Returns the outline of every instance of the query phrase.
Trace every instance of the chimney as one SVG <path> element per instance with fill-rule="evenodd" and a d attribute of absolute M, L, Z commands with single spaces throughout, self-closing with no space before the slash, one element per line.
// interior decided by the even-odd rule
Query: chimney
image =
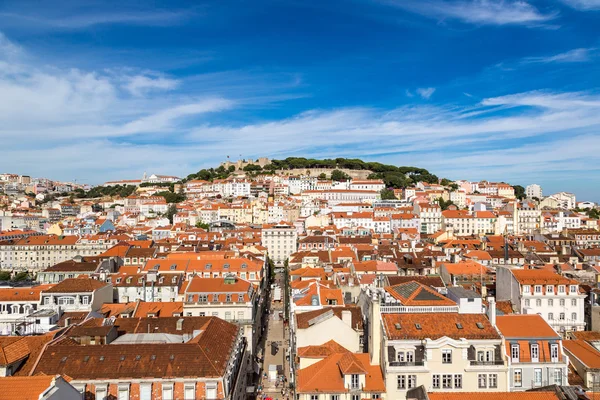
<path fill-rule="evenodd" d="M 352 315 L 351 311 L 347 310 L 342 310 L 342 318 L 341 318 L 344 323 L 349 326 L 352 327 Z"/>
<path fill-rule="evenodd" d="M 381 313 L 378 293 L 374 291 L 371 303 L 371 313 L 369 323 L 369 351 L 372 365 L 379 365 L 380 363 L 381 330 Z"/>
<path fill-rule="evenodd" d="M 185 319 L 181 318 L 177 320 L 176 326 L 176 330 L 181 331 L 183 328 L 183 324 L 184 320 Z"/>
<path fill-rule="evenodd" d="M 488 297 L 488 304 L 487 315 L 491 324 L 495 327 L 496 325 L 496 309 L 495 298 L 493 297 Z"/>

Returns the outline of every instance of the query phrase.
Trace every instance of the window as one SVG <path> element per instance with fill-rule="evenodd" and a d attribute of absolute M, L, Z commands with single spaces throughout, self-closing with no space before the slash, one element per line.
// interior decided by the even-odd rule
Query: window
<path fill-rule="evenodd" d="M 359 375 L 357 374 L 352 374 L 351 377 L 351 389 L 355 389 L 359 388 Z"/>
<path fill-rule="evenodd" d="M 60 297 L 58 300 L 58 304 L 61 305 L 71 305 L 75 304 L 75 301 L 73 297 Z"/>
<path fill-rule="evenodd" d="M 537 307 L 541 307 L 542 303 L 541 299 L 537 299 L 536 301 L 536 305 Z"/>
<path fill-rule="evenodd" d="M 335 394 L 337 395 L 331 395 L 330 399 L 333 400 L 340 400 L 340 399 L 339 395 Z"/>
<path fill-rule="evenodd" d="M 542 370 L 541 368 L 537 368 L 535 369 L 534 370 L 534 386 L 541 386 L 542 384 Z"/>
<path fill-rule="evenodd" d="M 406 361 L 410 363 L 414 362 L 414 353 L 412 352 L 407 352 L 406 355 Z"/>
<path fill-rule="evenodd" d="M 380 394 L 376 393 L 375 393 L 371 395 L 371 399 L 374 400 L 380 399 Z"/>
<path fill-rule="evenodd" d="M 312 400 L 318 400 L 319 395 L 311 395 L 310 398 Z"/>
<path fill-rule="evenodd" d="M 97 385 L 96 389 L 96 393 L 95 398 L 98 400 L 106 400 L 107 394 L 107 388 L 106 386 L 102 387 L 98 387 Z"/>
<path fill-rule="evenodd" d="M 485 355 L 484 351 L 478 351 L 477 354 L 477 361 L 481 361 L 480 362 L 484 361 L 485 357 Z"/>
<path fill-rule="evenodd" d="M 530 301 L 529 299 L 525 299 L 524 303 L 525 307 L 529 307 L 530 305 Z"/>
<path fill-rule="evenodd" d="M 87 296 L 83 296 L 82 299 L 82 304 L 84 305 L 88 305 L 89 303 L 89 297 Z"/>
<path fill-rule="evenodd" d="M 547 294 L 552 294 L 554 290 L 554 286 L 550 285 L 548 285 L 546 290 Z"/>
<path fill-rule="evenodd" d="M 208 399 L 212 400 L 217 399 L 217 384 L 215 383 L 207 383 L 206 386 L 206 399 Z M 318 394 L 316 398 L 318 399 Z"/>
<path fill-rule="evenodd" d="M 513 383 L 514 387 L 521 387 L 522 385 L 522 370 L 520 369 L 515 369 L 513 375 Z"/>
<path fill-rule="evenodd" d="M 512 345 L 511 348 L 511 356 L 512 360 L 518 362 L 519 358 L 519 346 L 517 345 Z"/>
<path fill-rule="evenodd" d="M 352 395 L 351 398 L 351 400 L 360 400 L 360 395 Z"/>
<path fill-rule="evenodd" d="M 454 388 L 457 389 L 461 389 L 462 387 L 462 375 L 454 375 Z"/>
<path fill-rule="evenodd" d="M 550 320 L 554 320 L 554 316 L 553 313 L 548 313 L 548 319 Z"/>
<path fill-rule="evenodd" d="M 556 362 L 558 359 L 558 345 L 556 344 L 551 344 L 551 358 L 553 362 Z"/>
<path fill-rule="evenodd" d="M 404 362 L 405 360 L 405 353 L 401 351 L 402 352 L 398 352 L 397 357 L 397 361 L 400 362 Z"/>
<path fill-rule="evenodd" d="M 118 400 L 129 400 L 129 387 L 127 387 L 119 386 L 118 391 Z"/>
<path fill-rule="evenodd" d="M 548 299 L 548 306 L 551 306 L 549 307 L 553 306 L 553 299 Z"/>
<path fill-rule="evenodd" d="M 497 388 L 497 374 L 490 374 L 488 378 L 489 388 Z"/>
<path fill-rule="evenodd" d="M 442 363 L 447 364 L 451 364 L 452 362 L 452 350 L 442 350 Z"/>
<path fill-rule="evenodd" d="M 577 286 L 575 285 L 571 285 L 570 288 L 570 292 L 571 294 L 575 294 L 577 291 Z"/>
<path fill-rule="evenodd" d="M 572 299 L 571 302 L 571 304 L 573 307 L 577 306 L 577 301 L 576 299 Z"/>
<path fill-rule="evenodd" d="M 452 375 L 448 375 L 444 374 L 443 376 L 442 374 L 442 385 L 444 389 L 452 388 Z"/>
<path fill-rule="evenodd" d="M 565 293 L 565 286 L 563 285 L 559 285 L 558 288 L 558 292 L 561 293 Z"/>
<path fill-rule="evenodd" d="M 440 387 L 440 375 L 433 375 L 432 378 L 432 388 L 437 389 L 441 388 Z"/>
<path fill-rule="evenodd" d="M 562 385 L 562 369 L 560 368 L 558 368 L 554 370 L 554 383 L 557 385 Z"/>
<path fill-rule="evenodd" d="M 531 347 L 531 357 L 532 361 L 536 361 L 537 363 L 539 356 L 539 349 L 537 344 L 532 344 Z"/>
<path fill-rule="evenodd" d="M 571 316 L 572 321 L 576 321 L 577 319 L 577 313 L 572 313 Z"/>
<path fill-rule="evenodd" d="M 406 388 L 406 384 L 405 375 L 398 375 L 397 378 L 397 388 L 401 390 L 407 389 Z"/>
<path fill-rule="evenodd" d="M 478 387 L 479 389 L 483 389 L 487 388 L 487 376 L 484 374 L 478 374 Z"/>
<path fill-rule="evenodd" d="M 416 387 L 416 375 L 408 375 L 408 380 L 407 378 L 408 384 L 408 389 L 411 389 Z"/>
<path fill-rule="evenodd" d="M 530 293 L 530 287 L 529 285 L 525 285 L 524 287 L 523 285 L 523 292 L 526 293 Z"/>
<path fill-rule="evenodd" d="M 535 288 L 535 293 L 541 293 L 542 291 L 542 286 L 540 285 L 536 285 Z"/>
<path fill-rule="evenodd" d="M 225 320 L 229 321 L 230 319 L 231 321 L 231 313 L 230 311 L 226 311 L 225 314 Z"/>
<path fill-rule="evenodd" d="M 564 307 L 565 305 L 565 301 L 564 299 L 560 299 L 559 304 L 560 306 Z"/>
<path fill-rule="evenodd" d="M 560 313 L 559 316 L 559 320 L 565 320 L 565 313 Z"/>

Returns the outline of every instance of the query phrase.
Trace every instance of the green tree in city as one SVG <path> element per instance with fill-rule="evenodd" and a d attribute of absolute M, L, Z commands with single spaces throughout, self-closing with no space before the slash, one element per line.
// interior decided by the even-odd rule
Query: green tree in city
<path fill-rule="evenodd" d="M 394 191 L 386 188 L 385 188 L 380 191 L 380 195 L 382 200 L 397 200 L 396 196 L 394 195 Z"/>
<path fill-rule="evenodd" d="M 173 219 L 174 217 L 177 213 L 177 208 L 175 204 L 170 204 L 165 215 L 169 220 L 170 223 L 173 224 Z"/>
<path fill-rule="evenodd" d="M 11 273 L 8 271 L 0 271 L 0 281 L 7 281 L 11 280 Z"/>
<path fill-rule="evenodd" d="M 520 200 L 522 200 L 526 198 L 525 188 L 523 186 L 519 185 L 514 185 L 513 188 L 515 193 L 515 197 Z"/>
<path fill-rule="evenodd" d="M 196 229 L 197 228 L 199 228 L 204 229 L 208 231 L 210 227 L 210 225 L 206 223 L 200 222 L 200 221 L 195 224 Z"/>
<path fill-rule="evenodd" d="M 331 179 L 334 181 L 345 181 L 351 178 L 349 177 L 351 176 L 340 170 L 336 169 L 332 171 L 331 175 Z"/>

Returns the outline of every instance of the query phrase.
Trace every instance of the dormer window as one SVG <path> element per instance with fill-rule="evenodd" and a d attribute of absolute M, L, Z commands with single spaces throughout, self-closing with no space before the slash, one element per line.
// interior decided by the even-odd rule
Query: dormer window
<path fill-rule="evenodd" d="M 530 286 L 528 285 L 524 285 L 523 288 L 523 292 L 526 293 L 530 293 Z"/>
<path fill-rule="evenodd" d="M 559 285 L 558 288 L 558 293 L 565 293 L 565 286 L 563 285 Z"/>
<path fill-rule="evenodd" d="M 542 293 L 542 286 L 540 285 L 536 285 L 535 288 L 535 293 Z"/>
<path fill-rule="evenodd" d="M 539 349 L 538 344 L 531 344 L 531 361 L 534 362 L 538 362 L 539 358 Z"/>
<path fill-rule="evenodd" d="M 551 361 L 554 362 L 558 362 L 558 344 L 551 344 Z"/>
<path fill-rule="evenodd" d="M 519 346 L 518 344 L 514 344 L 512 345 L 511 346 L 511 357 L 513 362 L 519 362 Z"/>
<path fill-rule="evenodd" d="M 546 293 L 549 294 L 553 294 L 554 290 L 554 286 L 550 285 L 549 284 L 546 288 Z"/>
<path fill-rule="evenodd" d="M 575 294 L 577 291 L 577 286 L 575 285 L 571 285 L 570 288 L 570 292 L 571 294 Z"/>
<path fill-rule="evenodd" d="M 213 300 L 213 302 L 217 302 L 219 301 L 218 296 L 218 294 L 213 294 L 212 302 Z"/>

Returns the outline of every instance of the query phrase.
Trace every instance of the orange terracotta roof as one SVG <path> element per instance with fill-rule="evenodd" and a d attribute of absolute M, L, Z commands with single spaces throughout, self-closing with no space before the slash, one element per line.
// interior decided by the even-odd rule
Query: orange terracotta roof
<path fill-rule="evenodd" d="M 297 353 L 298 357 L 303 358 L 317 358 L 321 359 L 326 357 L 332 354 L 339 353 L 343 353 L 348 352 L 348 350 L 333 340 L 331 340 L 321 345 L 315 346 L 307 346 L 298 348 Z"/>
<path fill-rule="evenodd" d="M 0 378 L 0 400 L 12 400 L 16 399 L 27 400 L 36 400 L 40 398 L 42 394 L 52 386 L 55 376 L 47 375 L 43 375 L 39 376 L 30 376 L 8 377 Z"/>
<path fill-rule="evenodd" d="M 563 340 L 563 346 L 566 350 L 569 353 L 583 363 L 586 367 L 594 369 L 600 369 L 600 352 L 584 340 Z"/>
<path fill-rule="evenodd" d="M 456 392 L 449 392 L 445 393 L 441 392 L 434 392 L 428 393 L 429 400 L 558 400 L 559 398 L 555 392 L 541 392 L 536 391 L 532 392 Z"/>
<path fill-rule="evenodd" d="M 448 337 L 454 339 L 500 339 L 500 337 L 485 315 L 479 314 L 437 313 L 408 313 L 406 314 L 382 314 L 382 318 L 387 336 L 390 340 L 407 339 L 424 339 L 429 338 L 434 340 L 443 337 Z"/>
<path fill-rule="evenodd" d="M 564 277 L 551 271 L 545 270 L 530 269 L 526 270 L 525 269 L 521 270 L 513 269 L 511 271 L 520 284 L 531 285 L 539 284 L 540 285 L 568 285 L 572 284 L 577 285 L 577 281 Z"/>
<path fill-rule="evenodd" d="M 344 384 L 344 370 L 349 371 L 361 371 L 360 373 L 365 375 L 365 386 L 363 391 L 367 392 L 382 393 L 386 391 L 381 370 L 379 366 L 370 364 L 369 354 L 363 353 L 359 353 L 355 354 L 348 352 L 344 354 L 333 354 L 322 360 L 306 368 L 299 370 L 297 377 L 297 392 L 302 393 L 312 393 L 316 392 L 327 393 L 347 393 L 348 391 Z"/>
<path fill-rule="evenodd" d="M 505 338 L 551 338 L 556 339 L 560 337 L 548 323 L 538 314 L 522 314 L 520 315 L 515 315 L 497 316 L 497 327 Z"/>
<path fill-rule="evenodd" d="M 43 291 L 43 293 L 75 293 L 92 292 L 106 286 L 106 283 L 102 282 L 98 280 L 85 278 L 80 279 L 78 278 L 69 278 L 71 279 L 66 279 L 59 283 Z"/>
<path fill-rule="evenodd" d="M 134 314 L 132 317 L 136 318 L 141 317 L 141 318 L 148 317 L 152 315 L 159 317 L 172 317 L 177 315 L 183 315 L 183 302 L 139 302 Z"/>
<path fill-rule="evenodd" d="M 55 285 L 51 284 L 46 284 L 33 287 L 0 288 L 0 301 L 5 302 L 16 301 L 39 302 L 41 292 L 45 290 L 49 289 Z"/>

